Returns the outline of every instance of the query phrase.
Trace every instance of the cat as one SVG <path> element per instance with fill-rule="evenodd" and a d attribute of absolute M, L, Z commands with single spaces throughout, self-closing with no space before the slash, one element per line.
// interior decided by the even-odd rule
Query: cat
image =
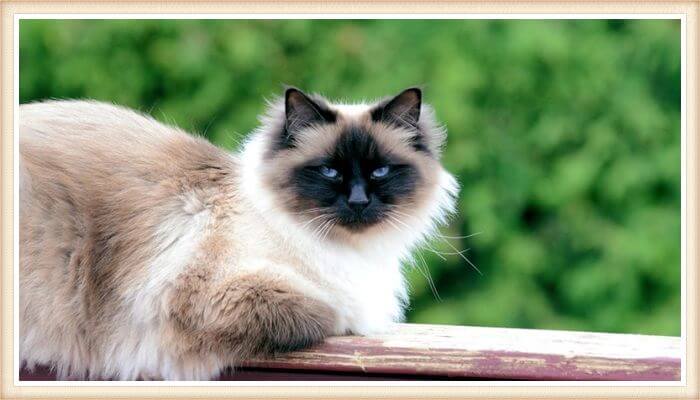
<path fill-rule="evenodd" d="M 61 379 L 140 379 L 203 380 L 216 378 L 223 369 L 249 357 L 264 357 L 313 345 L 332 335 L 383 333 L 402 318 L 408 297 L 401 264 L 410 259 L 411 251 L 443 224 L 453 211 L 459 184 L 439 163 L 447 131 L 436 122 L 432 108 L 422 102 L 422 90 L 413 87 L 373 104 L 337 104 L 290 86 L 268 109 L 239 152 L 231 154 L 177 128 L 162 124 L 148 116 L 119 106 L 93 101 L 48 101 L 21 105 L 19 114 L 20 284 L 19 292 L 20 356 L 26 366 L 50 365 Z"/>

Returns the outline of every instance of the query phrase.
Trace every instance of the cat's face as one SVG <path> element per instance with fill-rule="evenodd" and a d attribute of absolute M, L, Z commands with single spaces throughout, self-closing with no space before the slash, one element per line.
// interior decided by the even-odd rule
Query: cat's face
<path fill-rule="evenodd" d="M 272 135 L 265 157 L 263 175 L 285 210 L 304 226 L 321 237 L 333 237 L 339 235 L 357 235 L 384 228 L 411 229 L 419 219 L 428 217 L 426 213 L 432 202 L 438 201 L 443 169 L 439 163 L 439 152 L 444 140 L 444 131 L 435 125 L 427 108 L 421 104 L 421 90 L 413 88 L 404 91 L 395 97 L 372 105 L 350 106 L 334 105 L 317 96 L 309 96 L 296 89 L 288 89 L 285 94 L 284 117 L 268 135 Z"/>

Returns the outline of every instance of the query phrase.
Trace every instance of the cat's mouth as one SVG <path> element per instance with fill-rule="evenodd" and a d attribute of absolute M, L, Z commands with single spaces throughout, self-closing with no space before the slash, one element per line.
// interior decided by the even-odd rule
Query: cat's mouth
<path fill-rule="evenodd" d="M 366 206 L 361 208 L 356 208 L 345 205 L 338 207 L 335 213 L 335 218 L 339 226 L 353 232 L 359 232 L 378 224 L 386 217 L 382 207 L 370 203 Z"/>
<path fill-rule="evenodd" d="M 338 218 L 339 225 L 351 231 L 358 232 L 362 231 L 377 224 L 382 220 L 378 217 L 353 217 L 351 218 Z"/>
<path fill-rule="evenodd" d="M 361 210 L 351 210 L 339 208 L 327 208 L 324 213 L 316 214 L 312 214 L 308 219 L 299 221 L 302 226 L 309 229 L 313 234 L 319 238 L 333 237 L 338 230 L 353 234 L 361 233 L 382 223 L 388 216 L 382 210 L 369 208 Z"/>

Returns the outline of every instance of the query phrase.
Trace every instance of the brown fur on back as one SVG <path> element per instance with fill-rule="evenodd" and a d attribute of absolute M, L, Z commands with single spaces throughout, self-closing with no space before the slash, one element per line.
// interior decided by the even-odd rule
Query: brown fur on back
<path fill-rule="evenodd" d="M 248 272 L 221 274 L 236 258 L 236 243 L 229 243 L 230 232 L 241 207 L 236 190 L 237 160 L 206 141 L 122 108 L 94 102 L 52 102 L 20 106 L 20 326 L 21 358 L 31 365 L 39 362 L 55 366 L 61 376 L 108 376 L 124 379 L 143 377 L 165 377 L 173 379 L 211 378 L 225 362 L 237 362 L 242 357 L 290 349 L 320 340 L 332 326 L 332 313 L 328 307 L 297 292 L 279 277 L 258 275 Z M 179 267 L 178 246 L 189 245 L 191 229 L 197 240 L 191 251 L 182 254 L 201 264 L 186 263 Z M 152 367 L 130 370 L 129 357 L 144 358 L 143 363 Z M 162 290 L 162 297 L 151 298 L 149 290 Z M 165 275 L 158 287 L 149 288 L 150 281 L 158 282 Z"/>

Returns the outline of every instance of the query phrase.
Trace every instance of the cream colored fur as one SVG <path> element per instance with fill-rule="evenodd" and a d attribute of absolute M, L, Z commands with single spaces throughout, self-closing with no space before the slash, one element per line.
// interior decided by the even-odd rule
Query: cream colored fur
<path fill-rule="evenodd" d="M 262 126 L 251 135 L 240 154 L 228 154 L 203 140 L 127 109 L 93 101 L 54 101 L 20 106 L 20 358 L 29 365 L 46 364 L 54 366 L 62 377 L 199 380 L 215 378 L 221 369 L 255 353 L 231 348 L 232 339 L 221 332 L 228 329 L 256 332 L 261 327 L 226 325 L 235 328 L 220 328 L 223 317 L 243 315 L 238 303 L 228 300 L 228 287 L 242 281 L 254 288 L 257 278 L 266 285 L 259 293 L 283 293 L 319 323 L 309 331 L 323 330 L 323 335 L 364 334 L 381 331 L 402 318 L 408 295 L 401 268 L 413 249 L 436 229 L 453 207 L 457 186 L 454 178 L 435 162 L 437 185 L 426 192 L 420 205 L 401 226 L 385 226 L 358 238 L 318 240 L 304 223 L 286 212 L 260 172 L 267 167 L 264 156 L 280 105 L 274 106 Z M 335 108 L 348 119 L 361 118 L 367 107 L 360 105 L 343 114 L 344 106 Z"/>

